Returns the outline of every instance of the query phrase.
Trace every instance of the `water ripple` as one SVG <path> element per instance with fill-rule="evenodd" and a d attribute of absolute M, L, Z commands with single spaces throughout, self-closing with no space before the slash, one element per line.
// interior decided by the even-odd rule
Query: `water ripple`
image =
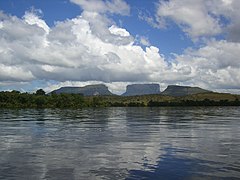
<path fill-rule="evenodd" d="M 99 179 L 221 179 L 238 179 L 240 175 L 240 130 L 240 107 L 210 107 L 192 108 L 177 107 L 175 108 L 103 108 L 75 110 L 52 110 L 48 109 L 36 110 L 30 109 L 16 110 L 0 109 L 0 179 Z"/>

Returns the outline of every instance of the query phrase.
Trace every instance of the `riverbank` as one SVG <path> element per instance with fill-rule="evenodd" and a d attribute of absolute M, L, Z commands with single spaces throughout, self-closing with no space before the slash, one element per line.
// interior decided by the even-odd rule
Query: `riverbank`
<path fill-rule="evenodd" d="M 129 96 L 125 97 L 121 96 L 85 96 L 78 94 L 53 94 L 49 95 L 41 94 L 37 94 L 21 93 L 17 91 L 10 92 L 0 92 L 0 108 L 73 108 L 96 107 L 139 107 L 170 106 L 240 106 L 240 95 L 229 94 L 223 93 L 215 93 L 213 92 L 177 97 L 168 96 L 159 94 L 153 95 Z"/>

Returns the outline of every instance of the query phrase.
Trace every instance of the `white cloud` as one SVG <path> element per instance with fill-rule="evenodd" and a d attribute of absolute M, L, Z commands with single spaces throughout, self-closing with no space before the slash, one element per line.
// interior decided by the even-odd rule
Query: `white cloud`
<path fill-rule="evenodd" d="M 52 28 L 48 27 L 45 21 L 35 14 L 27 12 L 23 18 L 7 15 L 0 13 L 0 79 L 1 83 L 12 81 L 27 82 L 34 80 L 44 80 L 49 81 L 53 80 L 61 83 L 57 85 L 50 84 L 51 87 L 67 85 L 83 85 L 90 82 L 105 83 L 115 92 L 121 93 L 126 84 L 133 82 L 158 82 L 164 85 L 169 84 L 195 85 L 210 89 L 240 89 L 239 77 L 240 67 L 238 58 L 240 55 L 240 44 L 237 42 L 230 42 L 226 40 L 218 41 L 208 41 L 201 48 L 195 49 L 188 49 L 183 55 L 178 55 L 170 62 L 168 62 L 157 47 L 151 46 L 147 38 L 140 36 L 136 41 L 127 29 L 119 27 L 103 13 L 108 10 L 101 11 L 92 9 L 83 5 L 84 10 L 80 16 L 56 23 Z M 121 1 L 101 1 L 100 6 L 103 4 L 113 8 L 115 4 Z M 198 30 L 195 25 L 189 25 L 188 34 L 195 28 Z M 144 49 L 135 43 L 138 39 L 144 46 L 148 46 Z M 191 24 L 195 22 L 183 19 L 178 21 Z M 201 9 L 197 9 L 197 15 L 202 16 Z M 204 26 L 209 22 L 199 23 Z M 77 1 L 81 4 L 87 1 Z M 209 5 L 209 8 L 213 9 L 213 5 Z M 222 15 L 225 8 L 221 8 Z M 164 7 L 171 4 L 161 5 Z M 113 5 L 107 4 L 113 2 Z M 191 34 L 197 36 L 200 34 Z M 170 3 L 174 1 L 164 2 Z"/>
<path fill-rule="evenodd" d="M 29 81 L 34 79 L 35 78 L 32 74 L 31 71 L 27 70 L 23 69 L 25 68 L 14 66 L 8 66 L 1 64 L 0 65 L 0 81 L 23 81 L 21 80 L 27 81 L 25 80 Z"/>
<path fill-rule="evenodd" d="M 129 36 L 130 36 L 130 34 L 126 29 L 120 28 L 114 25 L 112 25 L 109 29 L 112 34 L 126 37 Z"/>
<path fill-rule="evenodd" d="M 136 34 L 135 40 L 136 42 L 134 43 L 145 46 L 150 46 L 151 44 L 148 38 L 148 37 L 137 35 Z"/>
<path fill-rule="evenodd" d="M 153 17 L 149 11 L 145 10 L 146 11 L 139 11 L 138 15 L 138 19 L 145 21 L 151 26 L 155 28 L 159 28 L 160 29 L 165 27 L 165 23 L 163 22 L 162 24 L 161 21 L 156 15 L 156 18 Z"/>
<path fill-rule="evenodd" d="M 39 15 L 38 17 L 37 14 L 38 13 L 42 13 L 42 11 L 40 10 L 31 9 L 33 10 L 25 12 L 25 15 L 23 17 L 26 22 L 31 25 L 36 25 L 40 27 L 46 31 L 48 34 L 50 29 L 48 26 L 45 22 L 44 20 L 40 19 Z"/>
<path fill-rule="evenodd" d="M 240 38 L 240 33 L 238 30 L 240 27 L 239 19 L 240 17 L 239 11 L 240 5 L 240 0 L 207 0 L 209 1 L 201 0 L 194 1 L 190 0 L 171 0 L 167 1 L 159 0 L 157 7 L 156 17 L 155 20 L 151 20 L 151 22 L 158 21 L 159 26 L 154 25 L 161 28 L 167 26 L 170 20 L 174 22 L 188 35 L 194 40 L 202 37 L 209 36 L 213 36 L 225 33 L 228 35 L 229 40 L 239 42 Z"/>
<path fill-rule="evenodd" d="M 240 65 L 238 57 L 239 57 L 240 47 L 239 43 L 228 42 L 225 40 L 220 41 L 211 41 L 205 46 L 196 50 L 192 50 L 186 51 L 186 53 L 182 55 L 177 56 L 176 59 L 177 63 L 177 67 L 181 67 L 186 66 L 191 69 L 192 78 L 188 81 L 195 84 L 197 83 L 202 86 L 207 87 L 211 89 L 240 89 Z"/>
<path fill-rule="evenodd" d="M 148 38 L 147 38 L 143 36 L 141 36 L 140 41 L 141 44 L 145 46 L 150 46 L 151 45 Z"/>
<path fill-rule="evenodd" d="M 84 12 L 81 16 L 62 22 L 58 22 L 55 26 L 48 31 L 44 31 L 42 27 L 33 25 L 25 22 L 25 19 L 20 19 L 16 17 L 9 16 L 6 20 L 2 21 L 3 27 L 1 30 L 1 54 L 2 58 L 0 64 L 4 65 L 15 64 L 31 72 L 36 79 L 51 79 L 59 81 L 64 81 L 68 80 L 77 81 L 91 81 L 93 80 L 109 82 L 120 81 L 130 81 L 149 80 L 153 69 L 158 70 L 162 65 L 164 61 L 158 53 L 158 49 L 153 47 L 143 50 L 140 46 L 134 45 L 134 39 L 126 29 L 120 28 L 115 25 L 110 26 L 110 22 L 105 16 L 92 12 Z M 18 31 L 16 32 L 11 29 L 17 24 Z M 18 77 L 19 75 L 13 72 L 12 75 Z M 155 59 L 149 59 L 150 56 Z"/>
<path fill-rule="evenodd" d="M 219 23 L 217 19 L 216 19 L 208 13 L 208 9 L 207 9 L 203 0 L 191 1 L 193 0 L 171 0 L 169 1 L 160 1 L 159 5 L 158 6 L 157 15 L 161 21 L 161 23 L 168 18 L 172 20 L 178 24 L 183 30 L 193 38 L 196 38 L 201 36 L 216 35 L 220 33 L 221 32 L 221 28 Z"/>
<path fill-rule="evenodd" d="M 129 6 L 125 1 L 121 0 L 109 0 L 105 1 L 95 0 L 69 0 L 72 2 L 78 5 L 84 9 L 86 11 L 92 12 L 103 13 L 109 12 L 115 14 L 128 15 L 130 11 L 130 7 Z"/>

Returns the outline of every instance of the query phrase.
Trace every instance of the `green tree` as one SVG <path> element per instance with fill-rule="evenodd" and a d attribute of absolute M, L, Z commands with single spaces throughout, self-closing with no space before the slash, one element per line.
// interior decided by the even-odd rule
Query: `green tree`
<path fill-rule="evenodd" d="M 36 91 L 36 95 L 45 95 L 45 91 L 43 89 L 39 89 Z"/>
<path fill-rule="evenodd" d="M 36 97 L 35 101 L 37 108 L 41 108 L 44 107 L 45 103 L 45 99 L 43 97 L 37 96 L 39 97 Z"/>

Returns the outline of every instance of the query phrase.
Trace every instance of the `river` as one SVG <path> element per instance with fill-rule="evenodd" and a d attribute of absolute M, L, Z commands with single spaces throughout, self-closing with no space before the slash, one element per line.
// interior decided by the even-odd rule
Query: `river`
<path fill-rule="evenodd" d="M 0 179 L 7 180 L 18 179 L 22 180 L 31 179 L 67 180 L 76 179 L 107 179 L 111 180 L 118 179 L 134 180 L 145 179 L 234 179 L 240 178 L 240 107 L 174 107 L 170 108 L 94 108 L 75 110 L 45 109 L 28 109 L 18 110 L 0 109 Z"/>

